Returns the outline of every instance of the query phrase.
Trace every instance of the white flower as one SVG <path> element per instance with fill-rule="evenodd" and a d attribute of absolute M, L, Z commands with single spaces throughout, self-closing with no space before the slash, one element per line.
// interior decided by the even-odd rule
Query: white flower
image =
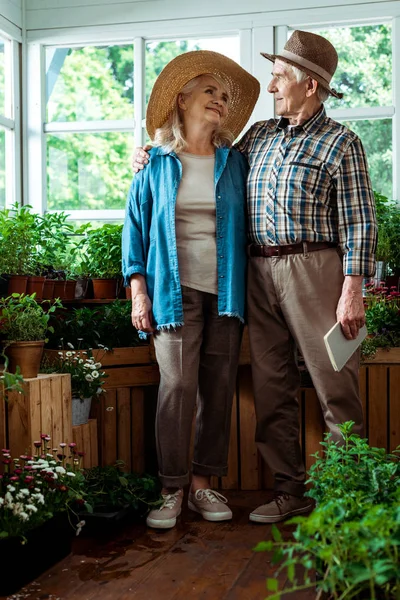
<path fill-rule="evenodd" d="M 55 468 L 55 470 L 57 473 L 64 474 L 66 473 L 66 471 L 63 466 L 59 466 Z"/>
<path fill-rule="evenodd" d="M 102 365 L 100 362 L 99 362 L 95 363 L 95 365 L 96 369 L 100 369 Z"/>
<path fill-rule="evenodd" d="M 75 473 L 71 472 L 66 472 L 66 476 L 67 475 L 71 477 L 75 477 Z"/>
<path fill-rule="evenodd" d="M 8 483 L 7 488 L 9 492 L 14 492 L 16 488 L 10 484 L 9 485 Z"/>
<path fill-rule="evenodd" d="M 4 498 L 0 497 L 0 506 L 4 504 Z"/>
<path fill-rule="evenodd" d="M 26 510 L 27 510 L 31 512 L 37 512 L 37 507 L 32 504 L 28 504 L 25 506 Z"/>
<path fill-rule="evenodd" d="M 12 508 L 14 504 L 13 503 L 13 498 L 10 492 L 6 492 L 4 499 L 5 499 L 6 504 L 7 504 Z"/>
<path fill-rule="evenodd" d="M 72 357 L 73 355 L 74 354 L 70 351 L 67 351 L 66 353 L 66 357 Z"/>
<path fill-rule="evenodd" d="M 92 366 L 88 363 L 85 363 L 83 366 L 83 368 L 88 369 L 92 368 L 90 367 Z"/>
<path fill-rule="evenodd" d="M 39 503 L 43 504 L 45 503 L 43 494 L 39 493 L 35 494 L 32 494 L 32 498 L 33 498 L 38 501 L 36 502 Z"/>
<path fill-rule="evenodd" d="M 96 368 L 95 364 L 91 364 L 90 367 L 92 370 L 95 370 Z"/>
<path fill-rule="evenodd" d="M 74 349 L 74 346 L 69 342 L 67 342 L 67 346 L 72 349 Z"/>
<path fill-rule="evenodd" d="M 78 362 L 80 363 L 78 364 L 82 364 L 84 361 L 81 357 Z"/>
<path fill-rule="evenodd" d="M 29 496 L 30 494 L 30 493 L 29 489 L 25 488 L 21 488 L 23 489 L 20 489 L 20 493 L 26 496 Z"/>
<path fill-rule="evenodd" d="M 59 356 L 63 356 L 63 352 L 61 351 L 59 351 L 58 354 Z"/>
<path fill-rule="evenodd" d="M 95 379 L 99 377 L 99 372 L 95 370 L 91 373 L 93 379 Z"/>
<path fill-rule="evenodd" d="M 91 374 L 87 374 L 86 373 L 85 378 L 88 382 L 92 382 L 93 380 L 93 378 Z"/>
<path fill-rule="evenodd" d="M 102 393 L 103 391 L 104 390 L 100 387 L 98 387 L 96 391 L 97 396 L 98 395 Z"/>
<path fill-rule="evenodd" d="M 24 513 L 23 511 L 19 513 L 19 518 L 24 521 L 29 520 L 29 516 L 25 511 Z"/>

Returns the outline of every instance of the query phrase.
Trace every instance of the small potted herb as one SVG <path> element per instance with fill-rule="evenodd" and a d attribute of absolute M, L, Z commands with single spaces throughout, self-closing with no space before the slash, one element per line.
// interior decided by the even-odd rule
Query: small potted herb
<path fill-rule="evenodd" d="M 121 262 L 122 258 L 121 245 L 122 225 L 110 224 L 106 224 L 97 229 L 90 229 L 86 230 L 85 246 L 87 258 L 87 268 L 93 283 L 93 290 L 94 298 L 116 298 L 118 294 L 121 281 Z"/>
<path fill-rule="evenodd" d="M 24 378 L 37 377 L 47 332 L 53 330 L 49 323 L 50 315 L 58 308 L 62 307 L 59 300 L 36 302 L 35 294 L 29 295 L 14 293 L 6 298 L 0 298 L 0 329 L 3 340 L 3 344 L 9 359 L 9 369 L 11 373 L 16 373 L 18 365 Z"/>

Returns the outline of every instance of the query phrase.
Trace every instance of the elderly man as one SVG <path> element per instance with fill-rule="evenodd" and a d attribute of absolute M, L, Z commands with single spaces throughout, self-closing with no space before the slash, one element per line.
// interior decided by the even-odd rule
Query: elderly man
<path fill-rule="evenodd" d="M 273 63 L 272 78 L 267 90 L 274 95 L 278 120 L 272 119 L 254 124 L 236 146 L 248 159 L 250 166 L 247 189 L 249 222 L 248 319 L 257 425 L 256 438 L 259 451 L 274 475 L 275 496 L 272 501 L 259 507 L 249 515 L 252 522 L 273 523 L 310 510 L 313 504 L 305 496 L 305 472 L 299 440 L 298 395 L 300 381 L 296 358 L 296 348 L 300 349 L 318 395 L 326 425 L 335 440 L 340 440 L 338 424 L 350 420 L 355 421 L 354 432 L 363 435 L 363 417 L 358 384 L 359 353 L 355 353 L 340 373 L 333 370 L 323 340 L 325 334 L 338 320 L 347 339 L 354 339 L 365 320 L 362 292 L 362 278 L 371 276 L 375 271 L 376 222 L 374 200 L 363 147 L 358 137 L 344 126 L 327 117 L 323 103 L 330 95 L 341 97 L 330 85 L 338 60 L 334 47 L 324 37 L 303 31 L 294 31 L 280 55 L 262 54 Z M 138 156 L 133 164 L 136 170 L 142 166 L 143 157 Z"/>

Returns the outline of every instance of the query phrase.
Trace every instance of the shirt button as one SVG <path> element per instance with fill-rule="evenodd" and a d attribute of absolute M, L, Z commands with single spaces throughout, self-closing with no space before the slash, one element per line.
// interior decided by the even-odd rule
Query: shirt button
<path fill-rule="evenodd" d="M 221 216 L 219 216 L 219 219 L 222 220 L 224 218 Z"/>
<path fill-rule="evenodd" d="M 225 257 L 222 255 L 220 255 L 220 258 L 223 259 Z"/>
<path fill-rule="evenodd" d="M 221 278 L 224 278 L 224 276 L 222 275 L 218 276 Z"/>
<path fill-rule="evenodd" d="M 221 235 L 218 237 L 221 239 L 224 237 Z"/>
<path fill-rule="evenodd" d="M 221 196 L 219 195 L 216 197 L 219 199 L 221 199 Z"/>

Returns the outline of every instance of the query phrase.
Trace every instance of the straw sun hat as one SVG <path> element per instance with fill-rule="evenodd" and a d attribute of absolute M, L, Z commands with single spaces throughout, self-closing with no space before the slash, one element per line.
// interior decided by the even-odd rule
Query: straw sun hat
<path fill-rule="evenodd" d="M 338 60 L 338 55 L 333 45 L 326 38 L 310 32 L 295 30 L 285 45 L 283 51 L 275 55 L 265 53 L 261 53 L 264 57 L 273 62 L 278 59 L 290 64 L 300 69 L 317 81 L 332 95 L 338 98 L 342 98 L 343 94 L 330 87 L 330 82 L 337 66 Z"/>
<path fill-rule="evenodd" d="M 251 115 L 260 92 L 260 84 L 255 78 L 234 61 L 217 52 L 202 50 L 198 50 L 185 53 L 178 56 L 168 63 L 159 75 L 152 90 L 146 114 L 146 127 L 150 138 L 154 139 L 156 129 L 161 127 L 166 122 L 176 106 L 176 99 L 179 93 L 186 84 L 195 77 L 206 74 L 215 75 L 226 84 L 230 97 L 228 115 L 224 123 L 224 127 L 231 131 L 236 138 L 244 128 Z"/>

